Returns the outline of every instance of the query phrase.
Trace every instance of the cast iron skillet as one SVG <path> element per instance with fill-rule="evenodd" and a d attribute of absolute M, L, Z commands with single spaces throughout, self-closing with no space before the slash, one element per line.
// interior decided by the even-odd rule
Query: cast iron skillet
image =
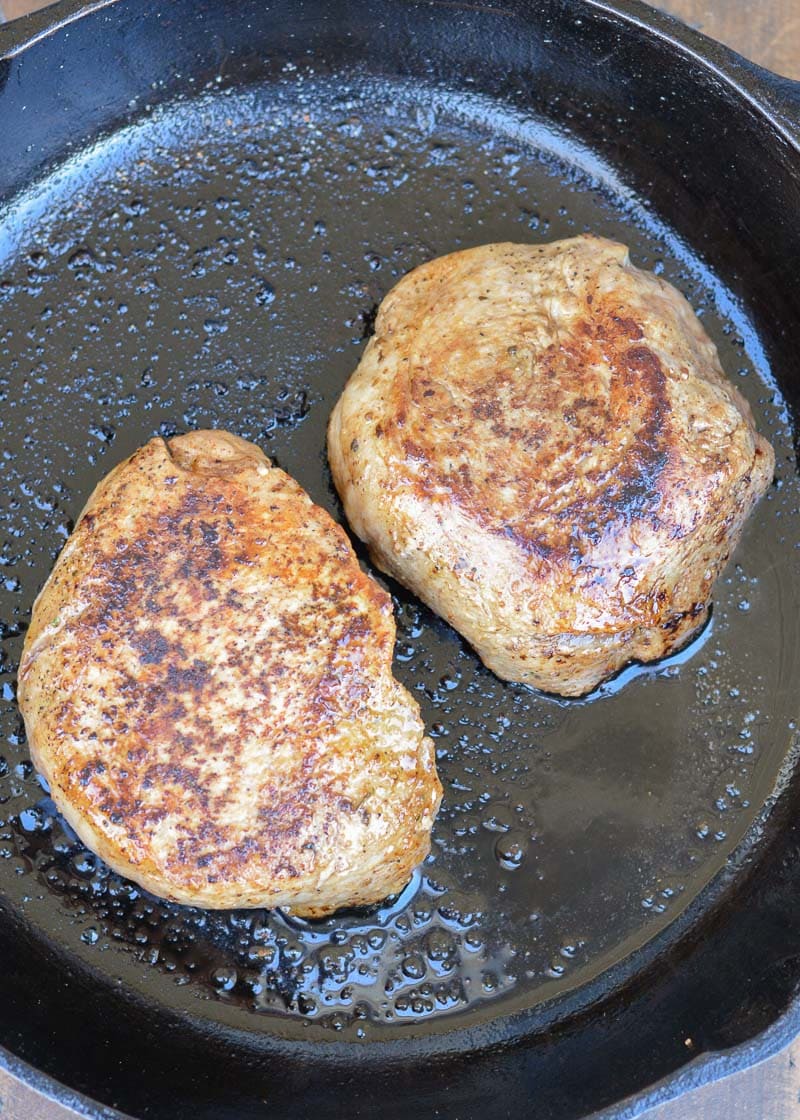
<path fill-rule="evenodd" d="M 83 6 L 69 1 L 0 32 L 0 363 L 4 481 L 0 544 L 4 581 L 0 876 L 0 1031 L 6 1071 L 91 1115 L 239 1118 L 306 1114 L 496 1116 L 580 1117 L 604 1107 L 621 1117 L 770 1053 L 800 1026 L 796 784 L 800 502 L 792 418 L 800 386 L 796 334 L 800 296 L 800 93 L 636 2 L 387 2 L 128 0 Z M 687 292 L 778 454 L 777 482 L 754 516 L 717 593 L 712 623 L 692 647 L 660 666 L 634 669 L 587 701 L 566 702 L 498 682 L 448 628 L 393 584 L 398 620 L 397 673 L 420 699 L 446 789 L 430 858 L 401 896 L 380 908 L 307 924 L 264 912 L 209 914 L 159 903 L 106 871 L 62 823 L 29 764 L 14 696 L 14 672 L 31 603 L 91 487 L 113 464 L 151 436 L 219 424 L 259 442 L 336 516 L 341 516 L 324 461 L 326 418 L 369 333 L 376 305 L 397 277 L 431 255 L 495 239 L 546 240 L 586 229 L 626 240 L 637 263 L 661 272 Z"/>

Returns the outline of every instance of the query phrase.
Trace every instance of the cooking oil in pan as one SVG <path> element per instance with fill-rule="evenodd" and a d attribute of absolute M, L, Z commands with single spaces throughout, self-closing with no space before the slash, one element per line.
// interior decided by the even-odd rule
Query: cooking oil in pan
<path fill-rule="evenodd" d="M 798 639 L 790 620 L 797 617 L 798 486 L 789 418 L 747 317 L 686 248 L 637 205 L 621 181 L 566 138 L 489 105 L 399 84 L 336 85 L 294 72 L 271 84 L 164 108 L 80 154 L 6 209 L 1 231 L 0 353 L 5 494 L 0 514 L 3 614 L 0 888 L 32 926 L 99 971 L 160 999 L 184 998 L 192 1013 L 253 1026 L 359 1039 L 416 1029 L 445 1030 L 522 1008 L 559 1009 L 561 999 L 590 999 L 609 968 L 628 976 L 678 927 L 673 921 L 704 891 L 724 889 L 725 866 L 757 838 L 760 816 L 795 740 Z M 91 488 L 110 467 L 154 435 L 220 425 L 256 442 L 341 520 L 325 457 L 326 420 L 368 337 L 378 301 L 407 269 L 442 252 L 495 240 L 545 241 L 586 230 L 626 241 L 637 264 L 657 270 L 688 294 L 778 455 L 777 482 L 757 509 L 717 590 L 712 623 L 690 648 L 656 666 L 633 668 L 586 700 L 563 701 L 497 680 L 450 628 L 392 583 L 398 627 L 395 672 L 418 699 L 434 742 L 445 793 L 430 856 L 401 895 L 384 906 L 309 923 L 265 911 L 207 912 L 162 903 L 107 870 L 58 817 L 30 765 L 14 696 L 14 674 L 31 605 Z"/>

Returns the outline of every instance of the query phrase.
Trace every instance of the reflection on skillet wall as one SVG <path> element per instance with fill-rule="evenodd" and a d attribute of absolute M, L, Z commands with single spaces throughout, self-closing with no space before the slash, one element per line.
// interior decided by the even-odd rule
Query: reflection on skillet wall
<path fill-rule="evenodd" d="M 438 5 L 395 4 L 379 27 L 352 4 L 326 20 L 325 5 L 279 5 L 266 20 L 256 5 L 175 5 L 157 21 L 149 4 L 122 3 L 32 48 L 30 60 L 6 62 L 0 108 L 8 128 L 0 235 L 0 364 L 5 493 L 0 511 L 4 644 L 1 888 L 7 904 L 41 944 L 59 945 L 66 961 L 165 1005 L 260 1036 L 396 1042 L 419 1036 L 442 1048 L 448 1031 L 485 1029 L 466 1044 L 561 1019 L 646 967 L 725 889 L 761 831 L 758 823 L 793 745 L 796 719 L 798 486 L 787 392 L 790 349 L 781 333 L 798 290 L 777 280 L 792 257 L 786 211 L 741 207 L 741 192 L 765 159 L 742 130 L 757 124 L 741 109 L 735 167 L 700 138 L 700 124 L 724 146 L 729 112 L 724 88 L 708 89 L 701 122 L 686 84 L 644 83 L 633 36 L 618 33 L 599 15 L 568 19 L 559 5 L 543 5 L 532 35 L 521 35 L 518 8 L 454 14 Z M 264 912 L 207 913 L 162 903 L 107 871 L 59 819 L 29 763 L 14 695 L 14 671 L 32 602 L 93 484 L 150 436 L 219 425 L 257 442 L 321 504 L 341 518 L 325 461 L 326 420 L 369 335 L 376 306 L 397 277 L 436 254 L 493 240 L 546 241 L 586 230 L 625 241 L 638 265 L 653 269 L 687 294 L 777 454 L 776 484 L 757 509 L 716 594 L 712 622 L 690 648 L 659 665 L 632 669 L 585 701 L 561 701 L 497 680 L 449 628 L 396 585 L 396 674 L 421 702 L 445 791 L 429 858 L 402 896 L 383 907 L 311 924 Z M 27 66 L 52 75 L 68 51 L 80 51 L 81 69 L 66 67 L 57 87 L 24 81 Z M 145 1108 L 148 1089 L 124 1082 L 125 1108 Z M 485 1027 L 498 1015 L 529 1014 Z"/>

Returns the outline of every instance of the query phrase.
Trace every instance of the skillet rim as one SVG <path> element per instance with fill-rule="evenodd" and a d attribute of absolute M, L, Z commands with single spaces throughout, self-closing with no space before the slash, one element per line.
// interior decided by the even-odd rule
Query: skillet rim
<path fill-rule="evenodd" d="M 633 26 L 694 63 L 724 85 L 758 114 L 797 159 L 800 177 L 800 82 L 782 77 L 754 63 L 670 15 L 657 10 L 639 0 L 579 0 L 586 9 Z M 707 1050 L 653 1084 L 604 1109 L 587 1115 L 585 1120 L 632 1120 L 654 1107 L 707 1084 L 721 1080 L 774 1056 L 800 1034 L 800 990 L 771 1025 L 751 1038 L 726 1050 Z M 31 1106 L 56 1103 L 92 1120 L 133 1120 L 126 1114 L 97 1102 L 39 1070 L 0 1045 L 0 1081 L 7 1077 L 31 1093 Z M 0 26 L 0 63 L 7 62 L 72 23 L 122 0 L 59 0 L 55 4 Z M 424 6 L 469 7 L 468 0 L 418 0 Z M 489 0 L 487 10 L 496 6 Z"/>

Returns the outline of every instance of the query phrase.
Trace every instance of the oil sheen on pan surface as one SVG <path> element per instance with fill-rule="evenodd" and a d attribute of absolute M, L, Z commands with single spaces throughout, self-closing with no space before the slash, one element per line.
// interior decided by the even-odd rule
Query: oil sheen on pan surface
<path fill-rule="evenodd" d="M 794 739 L 796 656 L 787 624 L 799 610 L 791 578 L 800 531 L 798 488 L 789 417 L 744 314 L 669 230 L 658 225 L 610 172 L 560 137 L 476 97 L 457 102 L 409 83 L 334 84 L 289 69 L 271 83 L 164 107 L 79 155 L 6 208 L 0 228 L 0 363 L 4 484 L 0 525 L 3 608 L 0 888 L 33 927 L 111 979 L 118 977 L 150 998 L 181 999 L 195 1015 L 214 1018 L 225 1003 L 227 1022 L 291 1036 L 360 1039 L 447 1032 L 536 1006 L 544 1020 L 592 999 L 610 974 L 621 980 L 676 935 L 674 921 L 704 888 L 717 893 L 758 835 L 764 807 L 789 765 Z M 208 913 L 163 903 L 109 872 L 62 823 L 30 765 L 14 692 L 14 676 L 31 605 L 91 488 L 116 463 L 154 435 L 219 426 L 256 442 L 341 520 L 326 463 L 324 427 L 370 332 L 376 305 L 401 274 L 435 255 L 494 240 L 546 241 L 584 231 L 629 243 L 634 263 L 663 275 L 689 297 L 777 456 L 776 481 L 746 526 L 743 541 L 718 586 L 711 621 L 689 649 L 653 667 L 633 668 L 586 700 L 564 702 L 496 679 L 452 630 L 394 584 L 398 631 L 395 673 L 417 698 L 436 749 L 444 796 L 430 856 L 400 897 L 383 907 L 309 923 L 262 911 Z"/>

